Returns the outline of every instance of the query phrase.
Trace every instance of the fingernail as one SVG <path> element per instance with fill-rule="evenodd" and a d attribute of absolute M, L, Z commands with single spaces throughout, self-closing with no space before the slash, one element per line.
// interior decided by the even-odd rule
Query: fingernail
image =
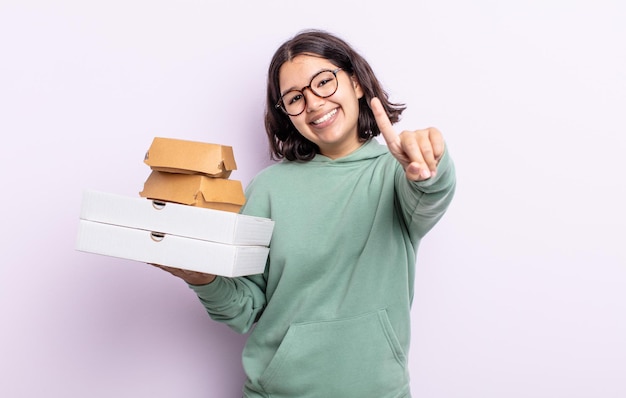
<path fill-rule="evenodd" d="M 421 176 L 426 179 L 426 178 L 430 178 L 431 177 L 431 173 L 430 170 L 426 169 L 423 169 L 421 173 Z"/>

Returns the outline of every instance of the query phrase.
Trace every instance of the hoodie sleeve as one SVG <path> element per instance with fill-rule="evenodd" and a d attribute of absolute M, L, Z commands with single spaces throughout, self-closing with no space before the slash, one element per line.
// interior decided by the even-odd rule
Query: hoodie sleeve
<path fill-rule="evenodd" d="M 240 333 L 247 333 L 261 314 L 266 302 L 265 297 L 265 275 L 255 275 L 247 277 L 231 278 L 218 276 L 212 283 L 205 285 L 188 285 L 195 292 L 211 318 L 215 320 L 226 324 L 232 329 Z"/>
<path fill-rule="evenodd" d="M 396 192 L 403 216 L 414 245 L 439 221 L 446 211 L 454 195 L 456 184 L 456 180 L 454 164 L 446 148 L 446 150 L 439 163 L 436 176 L 426 180 L 417 182 L 409 181 L 398 162 L 395 177 Z"/>

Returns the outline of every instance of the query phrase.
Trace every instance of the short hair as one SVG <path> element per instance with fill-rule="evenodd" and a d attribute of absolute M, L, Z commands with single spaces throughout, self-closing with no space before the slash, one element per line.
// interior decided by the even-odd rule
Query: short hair
<path fill-rule="evenodd" d="M 266 104 L 265 113 L 265 126 L 269 141 L 271 158 L 275 160 L 281 159 L 307 161 L 312 159 L 319 151 L 318 146 L 301 135 L 284 112 L 275 106 L 281 98 L 279 83 L 279 71 L 282 65 L 299 55 L 305 54 L 318 56 L 326 59 L 349 74 L 355 76 L 365 93 L 359 101 L 359 113 L 357 125 L 359 139 L 364 142 L 380 134 L 380 130 L 376 123 L 373 113 L 368 102 L 375 97 L 379 98 L 391 122 L 396 124 L 405 108 L 404 104 L 389 103 L 388 95 L 375 75 L 369 63 L 344 40 L 330 33 L 320 30 L 306 30 L 300 32 L 280 46 L 275 53 L 270 63 L 268 71 Z"/>

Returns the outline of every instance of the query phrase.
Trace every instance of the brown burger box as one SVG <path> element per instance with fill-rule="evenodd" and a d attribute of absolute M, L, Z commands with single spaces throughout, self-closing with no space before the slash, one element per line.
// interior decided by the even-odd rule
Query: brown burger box
<path fill-rule="evenodd" d="M 233 170 L 237 168 L 233 153 L 232 147 L 223 145 L 171 138 L 159 137 L 155 137 L 145 156 L 144 162 L 153 170 L 165 172 L 188 174 L 203 174 L 211 177 L 222 178 L 228 178 Z"/>
<path fill-rule="evenodd" d="M 210 177 L 200 174 L 184 174 L 156 171 L 152 171 L 144 184 L 144 189 L 138 194 L 145 198 L 219 210 L 233 212 L 238 212 L 245 201 L 245 197 L 243 187 L 240 181 L 221 178 Z"/>

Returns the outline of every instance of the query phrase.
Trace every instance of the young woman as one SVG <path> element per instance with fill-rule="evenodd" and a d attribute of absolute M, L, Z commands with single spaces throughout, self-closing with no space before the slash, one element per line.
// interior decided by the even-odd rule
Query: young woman
<path fill-rule="evenodd" d="M 323 31 L 304 31 L 287 41 L 276 51 L 269 68 L 265 122 L 272 154 L 281 161 L 260 172 L 246 188 L 247 201 L 241 212 L 275 220 L 268 262 L 264 274 L 238 278 L 228 278 L 161 267 L 185 280 L 196 293 L 211 317 L 241 332 L 251 331 L 242 357 L 247 379 L 243 393 L 246 398 L 268 397 L 397 398 L 410 396 L 407 356 L 410 338 L 410 308 L 412 304 L 416 255 L 420 240 L 441 218 L 452 199 L 455 185 L 454 168 L 439 130 L 432 128 L 396 134 L 392 127 L 405 107 L 391 102 L 367 62 L 343 40 Z M 382 133 L 386 146 L 371 138 Z"/>

